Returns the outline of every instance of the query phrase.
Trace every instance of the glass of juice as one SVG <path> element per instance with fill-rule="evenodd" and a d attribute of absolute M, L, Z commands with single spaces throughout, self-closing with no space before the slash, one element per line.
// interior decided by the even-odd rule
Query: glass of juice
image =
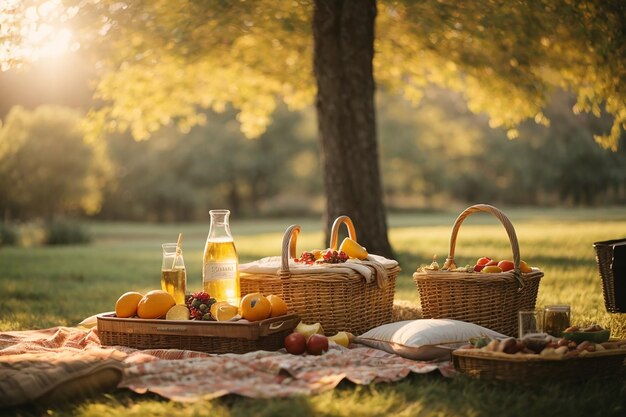
<path fill-rule="evenodd" d="M 186 284 L 186 270 L 183 257 L 182 249 L 179 248 L 177 253 L 177 243 L 164 243 L 162 246 L 163 252 L 161 274 L 161 288 L 173 296 L 177 304 L 185 304 Z"/>

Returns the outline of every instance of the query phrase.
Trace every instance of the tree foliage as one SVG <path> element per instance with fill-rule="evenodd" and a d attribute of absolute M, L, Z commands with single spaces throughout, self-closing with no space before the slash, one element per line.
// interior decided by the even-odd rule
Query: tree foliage
<path fill-rule="evenodd" d="M 104 148 L 98 143 L 84 143 L 84 133 L 81 127 L 81 116 L 78 112 L 64 108 L 43 106 L 31 111 L 16 106 L 11 110 L 0 130 L 0 211 L 21 218 L 43 217 L 50 218 L 56 215 L 83 213 L 92 214 L 98 212 L 102 203 L 102 189 L 108 177 L 109 167 Z"/>

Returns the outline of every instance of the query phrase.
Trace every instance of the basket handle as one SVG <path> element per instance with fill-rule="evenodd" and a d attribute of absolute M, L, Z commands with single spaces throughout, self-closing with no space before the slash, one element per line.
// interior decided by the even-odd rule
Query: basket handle
<path fill-rule="evenodd" d="M 332 226 L 331 230 L 330 239 L 330 243 L 329 248 L 333 250 L 338 250 L 338 234 L 341 224 L 345 224 L 348 230 L 348 234 L 351 239 L 357 241 L 356 232 L 354 225 L 352 221 L 349 217 L 345 215 L 341 215 L 335 220 Z"/>
<path fill-rule="evenodd" d="M 283 237 L 281 255 L 281 272 L 289 272 L 289 259 L 296 257 L 296 246 L 297 238 L 301 230 L 299 225 L 293 224 L 287 228 Z"/>
<path fill-rule="evenodd" d="M 513 273 L 519 285 L 517 291 L 521 291 L 525 286 L 521 276 L 520 263 L 521 259 L 518 241 L 514 227 L 506 215 L 500 210 L 493 206 L 485 204 L 478 204 L 469 207 L 462 212 L 457 218 L 453 226 L 450 244 L 449 256 L 446 261 L 454 261 L 454 256 L 457 237 L 460 226 L 465 219 L 472 214 L 478 212 L 485 212 L 493 215 L 501 222 L 505 229 L 509 238 L 513 254 L 513 258 L 514 268 Z"/>

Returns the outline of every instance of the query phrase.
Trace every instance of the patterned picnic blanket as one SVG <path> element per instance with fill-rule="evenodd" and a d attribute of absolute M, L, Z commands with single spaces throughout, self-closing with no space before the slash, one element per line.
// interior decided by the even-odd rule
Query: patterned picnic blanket
<path fill-rule="evenodd" d="M 235 354 L 212 355 L 200 352 L 179 350 L 137 350 L 125 347 L 102 347 L 95 328 L 90 330 L 65 327 L 56 327 L 51 329 L 14 332 L 0 332 L 0 364 L 19 361 L 21 355 L 27 356 L 36 353 L 45 353 L 52 358 L 86 355 L 90 357 L 120 360 L 124 366 L 124 373 L 118 388 L 127 388 L 138 393 L 153 392 L 171 400 L 188 402 L 219 397 L 230 393 L 253 398 L 285 397 L 294 395 L 315 394 L 332 389 L 345 379 L 357 384 L 398 381 L 411 373 L 421 374 L 439 370 L 445 377 L 455 373 L 450 362 L 422 362 L 410 360 L 378 350 L 354 345 L 349 349 L 333 344 L 328 352 L 321 356 L 296 356 L 280 352 L 257 351 L 239 355 Z"/>

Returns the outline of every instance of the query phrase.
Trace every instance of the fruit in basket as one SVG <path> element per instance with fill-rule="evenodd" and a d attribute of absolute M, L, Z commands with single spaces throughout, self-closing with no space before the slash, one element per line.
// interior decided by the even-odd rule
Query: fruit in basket
<path fill-rule="evenodd" d="M 271 306 L 271 310 L 270 317 L 276 317 L 286 315 L 288 311 L 288 307 L 284 300 L 282 300 L 279 296 L 271 294 L 267 296 L 268 301 L 269 301 Z"/>
<path fill-rule="evenodd" d="M 137 314 L 140 318 L 149 319 L 154 319 L 164 317 L 172 306 L 177 305 L 172 295 L 165 291 L 161 290 L 152 290 L 145 294 L 139 302 L 137 306 Z"/>
<path fill-rule="evenodd" d="M 477 260 L 476 265 L 480 265 L 484 266 L 488 264 L 488 263 L 492 261 L 492 259 L 488 257 L 482 257 Z"/>
<path fill-rule="evenodd" d="M 271 305 L 268 299 L 260 293 L 251 293 L 244 296 L 241 300 L 239 310 L 242 317 L 243 318 L 250 321 L 258 321 L 266 319 L 271 315 Z"/>
<path fill-rule="evenodd" d="M 497 266 L 501 268 L 502 272 L 506 272 L 514 269 L 514 264 L 512 261 L 508 260 L 503 260 L 499 262 L 498 262 Z"/>
<path fill-rule="evenodd" d="M 191 318 L 198 320 L 211 320 L 210 310 L 212 306 L 217 301 L 207 293 L 203 291 L 199 291 L 191 294 L 187 299 L 186 304 L 190 311 Z"/>
<path fill-rule="evenodd" d="M 315 262 L 318 263 L 327 263 L 331 264 L 344 263 L 349 259 L 347 254 L 345 252 L 328 249 L 322 252 L 322 257 Z"/>
<path fill-rule="evenodd" d="M 532 269 L 524 260 L 520 261 L 520 269 L 522 273 L 528 273 L 532 272 Z"/>
<path fill-rule="evenodd" d="M 496 265 L 488 265 L 483 268 L 482 267 L 481 273 L 498 273 L 503 272 L 501 268 Z"/>
<path fill-rule="evenodd" d="M 139 301 L 143 298 L 143 294 L 136 292 L 126 292 L 119 297 L 116 303 L 115 308 L 115 313 L 117 317 L 124 318 L 128 318 L 137 315 L 137 308 Z"/>
<path fill-rule="evenodd" d="M 296 355 L 299 355 L 305 352 L 307 344 L 306 342 L 306 338 L 302 333 L 294 332 L 285 337 L 284 342 L 284 346 L 288 353 Z"/>
<path fill-rule="evenodd" d="M 294 258 L 295 262 L 310 265 L 312 265 L 322 255 L 316 257 L 316 256 L 313 252 L 305 251 L 304 251 L 299 258 Z M 320 253 L 321 254 L 321 250 Z"/>
<path fill-rule="evenodd" d="M 324 334 L 322 326 L 319 322 L 312 324 L 306 324 L 302 321 L 295 327 L 294 331 L 302 334 L 308 339 L 311 335 L 316 334 Z"/>
<path fill-rule="evenodd" d="M 328 340 L 336 343 L 344 347 L 348 347 L 348 346 L 354 338 L 354 334 L 353 336 L 350 332 L 341 331 L 336 334 L 332 336 L 328 337 Z"/>
<path fill-rule="evenodd" d="M 237 307 L 232 305 L 228 303 L 216 303 L 217 306 L 211 314 L 212 317 L 217 321 L 227 321 L 232 320 L 239 317 L 239 312 Z"/>
<path fill-rule="evenodd" d="M 368 253 L 365 248 L 361 246 L 358 242 L 348 237 L 346 237 L 341 244 L 339 248 L 340 253 L 342 251 L 351 258 L 354 258 L 362 260 L 366 259 L 368 257 Z"/>
<path fill-rule="evenodd" d="M 171 307 L 167 312 L 165 316 L 166 320 L 190 320 L 190 312 L 187 306 L 182 304 L 178 304 Z"/>
<path fill-rule="evenodd" d="M 312 334 L 307 340 L 307 345 L 306 349 L 309 354 L 316 355 L 320 355 L 329 350 L 329 344 L 328 339 L 326 336 L 319 334 Z"/>

